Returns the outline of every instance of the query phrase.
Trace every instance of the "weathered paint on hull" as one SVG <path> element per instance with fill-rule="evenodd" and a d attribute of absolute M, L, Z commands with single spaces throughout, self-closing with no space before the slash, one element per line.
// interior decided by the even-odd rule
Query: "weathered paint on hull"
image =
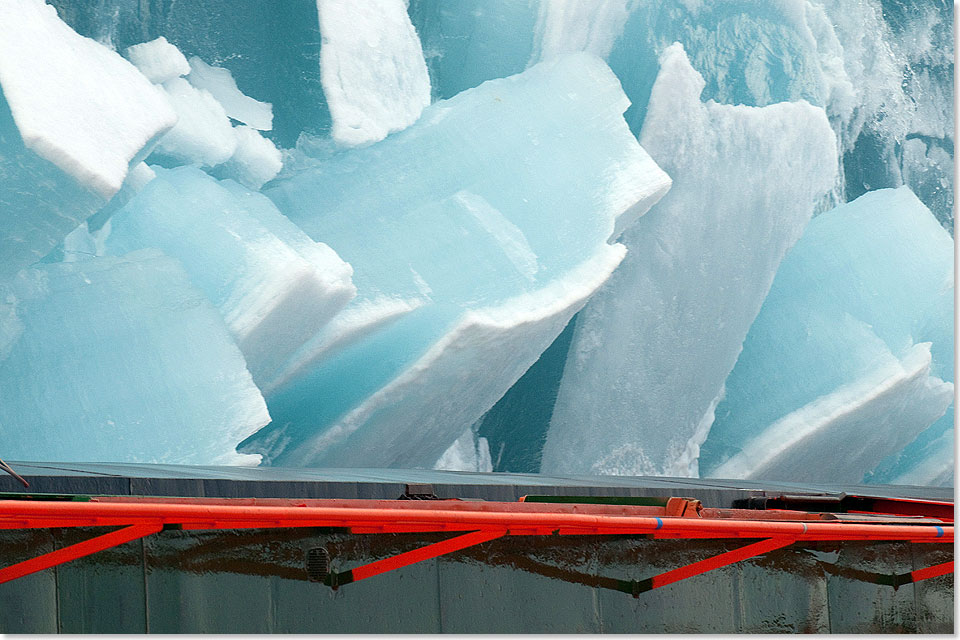
<path fill-rule="evenodd" d="M 564 633 L 700 633 L 818 632 L 822 633 L 953 632 L 953 575 L 947 575 L 895 588 L 881 583 L 885 578 L 954 559 L 951 545 L 859 542 L 798 544 L 634 597 L 608 588 L 617 580 L 638 580 L 743 545 L 741 541 L 654 540 L 625 537 L 503 538 L 334 590 L 308 578 L 306 552 L 321 545 L 329 551 L 335 572 L 443 539 L 450 534 L 352 534 L 315 530 L 249 530 L 245 531 L 168 531 L 0 585 L 0 633 L 400 633 L 405 632 Z M 27 475 L 35 491 L 51 492 L 215 496 L 396 498 L 403 485 L 376 479 L 336 482 L 224 479 L 212 474 L 172 474 L 156 469 L 141 475 Z M 535 493 L 650 495 L 685 495 L 722 507 L 749 491 L 695 481 L 652 482 L 646 491 L 638 484 L 619 488 L 608 486 L 537 486 Z M 95 530 L 0 531 L 0 561 L 5 566 L 92 536 Z M 437 475 L 432 478 L 438 495 L 508 500 L 532 490 L 521 481 L 468 484 L 463 477 Z M 3 479 L 0 491 L 18 490 Z"/>

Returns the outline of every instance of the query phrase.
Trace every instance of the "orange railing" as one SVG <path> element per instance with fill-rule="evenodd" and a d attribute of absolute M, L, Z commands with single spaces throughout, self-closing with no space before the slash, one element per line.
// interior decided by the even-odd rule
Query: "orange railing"
<path fill-rule="evenodd" d="M 743 547 L 647 579 L 643 590 L 655 588 L 795 543 L 817 541 L 896 541 L 953 544 L 954 535 L 953 519 L 922 517 L 851 515 L 837 522 L 831 514 L 782 510 L 753 513 L 747 510 L 704 509 L 695 501 L 673 498 L 664 506 L 479 502 L 469 501 L 305 500 L 97 497 L 81 501 L 30 499 L 0 500 L 0 529 L 72 527 L 125 527 L 0 570 L 1 583 L 173 527 L 188 530 L 313 527 L 337 527 L 355 533 L 398 533 L 461 532 L 458 536 L 331 576 L 328 584 L 338 586 L 506 536 L 587 535 L 633 535 L 667 539 L 760 539 Z M 952 562 L 916 571 L 911 574 L 912 582 L 953 572 Z"/>

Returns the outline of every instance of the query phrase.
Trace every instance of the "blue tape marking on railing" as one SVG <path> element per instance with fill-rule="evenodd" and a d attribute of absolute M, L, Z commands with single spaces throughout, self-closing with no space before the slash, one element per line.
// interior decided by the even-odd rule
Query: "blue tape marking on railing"
<path fill-rule="evenodd" d="M 944 531 L 942 527 L 938 526 L 935 526 L 935 527 L 937 531 L 937 537 L 941 537 L 944 535 Z"/>
<path fill-rule="evenodd" d="M 663 524 L 663 522 L 659 517 L 655 517 L 656 521 L 657 519 L 657 524 L 656 529 L 658 529 L 662 528 Z"/>

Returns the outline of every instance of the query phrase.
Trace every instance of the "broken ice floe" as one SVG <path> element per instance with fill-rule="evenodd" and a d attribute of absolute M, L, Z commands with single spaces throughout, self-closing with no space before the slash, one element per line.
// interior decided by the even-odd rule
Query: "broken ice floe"
<path fill-rule="evenodd" d="M 193 164 L 206 167 L 214 167 L 230 159 L 237 147 L 237 139 L 223 106 L 207 90 L 195 88 L 185 78 L 177 77 L 163 83 L 162 89 L 175 109 L 178 117 L 177 124 L 158 141 L 154 160 L 166 160 L 175 164 Z"/>
<path fill-rule="evenodd" d="M 745 342 L 744 349 L 727 382 L 727 396 L 717 409 L 717 420 L 705 445 L 702 472 L 713 477 L 782 478 L 810 481 L 825 477 L 846 482 L 862 482 L 887 456 L 893 456 L 884 472 L 887 479 L 927 466 L 930 481 L 952 467 L 952 460 L 920 446 L 900 453 L 914 439 L 931 429 L 925 438 L 929 443 L 952 429 L 952 414 L 942 417 L 953 397 L 953 241 L 929 211 L 906 187 L 875 191 L 814 219 L 781 266 L 770 293 Z"/>
<path fill-rule="evenodd" d="M 184 167 L 168 170 L 157 168 L 158 176 L 112 217 L 105 243 L 106 252 L 117 256 L 141 248 L 157 248 L 181 261 L 193 281 L 219 309 L 243 353 L 254 379 L 260 382 L 309 339 L 354 296 L 355 290 L 350 281 L 351 269 L 327 247 L 313 241 L 277 211 L 270 200 L 229 181 L 223 184 L 196 168 Z"/>
<path fill-rule="evenodd" d="M 244 445 L 243 451 L 262 452 L 275 464 L 401 465 L 430 466 L 525 371 L 623 258 L 623 246 L 607 243 L 662 196 L 671 182 L 631 136 L 621 115 L 627 104 L 617 80 L 599 59 L 581 54 L 539 65 L 518 76 L 492 82 L 426 109 L 418 123 L 378 144 L 339 155 L 267 190 L 280 209 L 314 238 L 322 238 L 353 266 L 359 295 L 351 307 L 379 318 L 381 305 L 390 299 L 394 309 L 405 300 L 420 300 L 386 326 L 360 340 L 300 364 L 294 376 L 288 372 L 267 394 L 274 423 Z M 357 225 L 377 230 L 369 234 L 356 234 Z"/>
<path fill-rule="evenodd" d="M 125 57 L 132 63 L 154 84 L 161 84 L 169 80 L 190 74 L 190 66 L 183 54 L 173 45 L 168 42 L 163 36 L 154 40 L 138 44 L 127 48 L 124 53 Z"/>
<path fill-rule="evenodd" d="M 0 334 L 0 437 L 5 457 L 22 460 L 159 462 L 190 464 L 257 464 L 258 458 L 235 453 L 235 443 L 269 421 L 268 410 L 219 314 L 200 290 L 193 286 L 179 263 L 153 249 L 125 255 L 65 264 L 46 264 L 22 271 L 2 287 Z"/>
<path fill-rule="evenodd" d="M 55 9 L 38 0 L 11 0 L 0 4 L 0 279 L 12 276 L 17 270 L 42 258 L 72 230 L 106 203 L 122 186 L 130 168 L 148 152 L 157 137 L 175 124 L 176 116 L 162 93 L 153 87 L 136 68 L 116 53 L 91 40 L 78 35 L 58 18 Z"/>
<path fill-rule="evenodd" d="M 678 43 L 665 50 L 639 141 L 672 177 L 675 186 L 651 211 L 623 234 L 629 255 L 610 280 L 588 304 L 578 320 L 543 453 L 542 471 L 553 473 L 590 473 L 696 475 L 697 450 L 709 430 L 713 409 L 752 322 L 762 304 L 782 257 L 800 236 L 819 197 L 832 187 L 836 171 L 834 138 L 823 110 L 804 103 L 782 103 L 759 108 L 700 102 L 705 80 L 690 64 L 682 47 Z"/>
<path fill-rule="evenodd" d="M 229 70 L 207 64 L 197 56 L 192 56 L 189 62 L 188 68 L 190 84 L 199 89 L 208 91 L 223 107 L 228 116 L 255 129 L 266 131 L 272 130 L 272 104 L 259 101 L 242 93 L 239 89 Z"/>
<path fill-rule="evenodd" d="M 430 102 L 430 82 L 419 39 L 407 13 L 406 3 L 402 0 L 380 0 L 358 3 L 347 0 L 317 0 L 320 34 L 323 40 L 320 52 L 321 78 L 332 121 L 332 136 L 340 145 L 353 146 L 374 142 L 413 123 Z"/>

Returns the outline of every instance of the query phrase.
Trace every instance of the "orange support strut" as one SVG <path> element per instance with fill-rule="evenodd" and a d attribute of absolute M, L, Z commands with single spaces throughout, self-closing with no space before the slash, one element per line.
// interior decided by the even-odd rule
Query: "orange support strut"
<path fill-rule="evenodd" d="M 116 531 L 93 538 L 10 566 L 0 570 L 0 584 L 82 557 L 135 540 L 139 539 L 160 531 L 162 527 L 155 525 L 132 525 Z"/>

